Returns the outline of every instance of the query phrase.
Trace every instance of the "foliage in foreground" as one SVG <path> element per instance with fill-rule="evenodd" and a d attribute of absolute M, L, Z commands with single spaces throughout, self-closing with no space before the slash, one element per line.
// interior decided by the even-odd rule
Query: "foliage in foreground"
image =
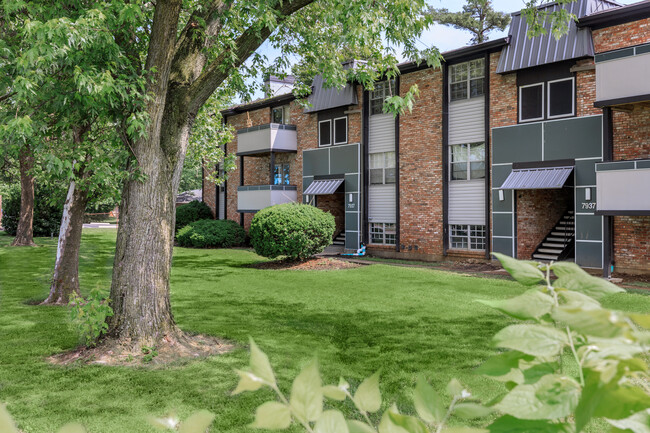
<path fill-rule="evenodd" d="M 176 208 L 175 227 L 175 233 L 179 233 L 179 230 L 191 223 L 201 220 L 213 218 L 212 213 L 208 205 L 201 201 L 196 201 L 196 200 Z"/>
<path fill-rule="evenodd" d="M 205 248 L 226 248 L 243 245 L 246 239 L 246 234 L 244 229 L 238 224 L 231 220 L 214 220 L 210 219 L 193 222 L 182 228 L 177 234 L 177 240 L 179 245 L 184 247 Z"/>
<path fill-rule="evenodd" d="M 256 213 L 251 223 L 249 234 L 253 248 L 257 254 L 270 258 L 276 258 L 280 256 L 285 256 L 291 260 L 304 260 L 323 251 L 326 247 L 332 243 L 335 227 L 335 221 L 333 215 L 310 205 L 289 203 L 268 207 Z"/>
<path fill-rule="evenodd" d="M 386 406 L 381 397 L 378 372 L 364 380 L 353 393 L 344 377 L 335 385 L 323 385 L 317 364 L 313 361 L 294 379 L 289 398 L 280 391 L 267 356 L 251 341 L 250 369 L 237 371 L 240 381 L 233 394 L 269 387 L 277 394 L 277 400 L 267 402 L 258 407 L 252 427 L 267 429 L 287 429 L 293 422 L 301 425 L 306 432 L 327 433 L 393 433 L 464 432 L 515 433 L 519 432 L 562 433 L 581 432 L 594 418 L 603 418 L 611 427 L 612 432 L 648 433 L 650 429 L 650 380 L 647 363 L 647 348 L 650 341 L 650 315 L 627 314 L 602 308 L 597 299 L 623 290 L 608 282 L 589 275 L 573 263 L 559 262 L 548 265 L 529 261 L 521 261 L 499 254 L 495 254 L 514 279 L 531 288 L 513 299 L 482 302 L 511 317 L 526 322 L 507 326 L 493 337 L 494 346 L 507 350 L 490 359 L 478 369 L 479 373 L 504 383 L 508 392 L 485 404 L 478 401 L 454 378 L 447 386 L 445 396 L 441 396 L 422 378 L 418 379 L 413 395 L 413 405 L 417 416 L 406 415 L 394 404 L 384 411 L 377 426 L 369 416 Z M 346 419 L 341 411 L 324 407 L 324 398 L 339 401 L 350 400 L 360 415 L 356 419 Z M 448 427 L 452 417 L 464 420 L 484 418 L 496 413 L 495 419 L 486 428 L 464 427 Z M 563 362 L 563 356 L 573 361 L 570 369 Z M 558 279 L 551 283 L 551 270 Z M 411 413 L 413 408 L 400 408 Z"/>
<path fill-rule="evenodd" d="M 70 317 L 72 326 L 83 343 L 87 347 L 95 346 L 100 337 L 105 334 L 108 329 L 106 318 L 113 316 L 113 311 L 109 304 L 109 299 L 104 298 L 98 289 L 92 289 L 87 300 L 73 293 L 70 302 Z"/>

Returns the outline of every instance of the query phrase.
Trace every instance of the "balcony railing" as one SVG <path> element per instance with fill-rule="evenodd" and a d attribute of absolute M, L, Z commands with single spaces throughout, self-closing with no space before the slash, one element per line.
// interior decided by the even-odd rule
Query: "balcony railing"
<path fill-rule="evenodd" d="M 596 168 L 597 201 L 596 213 L 603 215 L 650 215 L 650 196 L 647 191 L 647 187 L 650 183 L 650 159 L 633 160 L 597 163 Z"/>
<path fill-rule="evenodd" d="M 648 77 L 650 69 L 650 43 L 642 46 L 631 47 L 611 52 L 596 55 L 596 106 L 611 106 L 650 100 L 650 81 Z"/>
<path fill-rule="evenodd" d="M 273 152 L 297 152 L 297 133 L 295 125 L 287 125 L 271 123 L 243 129 L 237 130 L 237 142 L 238 144 L 237 155 L 250 155 L 263 154 Z"/>
<path fill-rule="evenodd" d="M 238 212 L 255 212 L 270 206 L 298 201 L 297 200 L 297 187 L 294 185 L 246 185 L 244 186 L 239 186 L 237 195 L 238 203 Z"/>

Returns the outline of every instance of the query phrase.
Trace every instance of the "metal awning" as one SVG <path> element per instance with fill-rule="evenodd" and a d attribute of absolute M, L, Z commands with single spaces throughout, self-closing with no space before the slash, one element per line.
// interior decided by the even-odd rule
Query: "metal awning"
<path fill-rule="evenodd" d="M 322 180 L 314 180 L 303 193 L 305 195 L 324 195 L 336 193 L 335 192 L 344 181 L 344 179 L 324 179 Z"/>
<path fill-rule="evenodd" d="M 567 166 L 563 167 L 551 167 L 537 168 L 513 169 L 507 179 L 505 180 L 500 189 L 509 189 L 513 190 L 526 189 L 558 189 L 563 187 L 574 168 L 573 166 Z"/>

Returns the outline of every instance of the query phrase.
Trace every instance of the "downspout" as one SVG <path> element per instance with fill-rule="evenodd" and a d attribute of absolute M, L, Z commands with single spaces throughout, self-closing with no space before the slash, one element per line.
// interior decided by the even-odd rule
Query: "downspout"
<path fill-rule="evenodd" d="M 367 246 L 369 242 L 368 235 L 368 210 L 369 206 L 368 195 L 369 173 L 368 165 L 369 163 L 368 140 L 369 136 L 369 92 L 364 89 L 363 94 L 362 135 L 363 157 L 363 173 L 362 177 L 363 187 L 363 212 L 362 235 L 363 243 Z"/>
<path fill-rule="evenodd" d="M 484 67 L 485 66 L 484 78 L 485 88 L 485 110 L 484 114 L 485 130 L 485 204 L 485 225 L 486 229 L 485 234 L 485 258 L 489 260 L 491 251 L 491 226 L 490 221 L 492 200 L 491 199 L 491 160 L 490 120 L 490 51 L 485 53 Z"/>
<path fill-rule="evenodd" d="M 611 278 L 612 270 L 614 263 L 614 247 L 613 243 L 614 235 L 614 231 L 613 216 L 608 215 L 603 217 L 603 234 L 604 238 L 603 253 L 603 278 Z M 613 161 L 613 115 L 611 107 L 603 107 L 603 158 L 604 162 L 609 162 Z"/>
<path fill-rule="evenodd" d="M 447 257 L 447 253 L 449 246 L 448 210 L 448 196 L 449 184 L 448 180 L 449 176 L 448 169 L 448 139 L 449 117 L 448 109 L 449 107 L 448 82 L 448 65 L 445 61 L 442 65 L 442 99 L 443 97 L 442 105 L 442 175 L 443 195 L 442 199 L 443 215 L 443 256 Z"/>
<path fill-rule="evenodd" d="M 400 168 L 399 147 L 400 119 L 399 113 L 395 118 L 395 135 L 394 139 L 395 157 L 395 164 L 396 168 L 395 172 L 396 206 L 396 243 L 395 248 L 396 252 L 400 252 L 400 232 L 401 234 L 400 224 Z M 400 77 L 398 76 L 395 80 L 395 91 L 396 95 L 400 95 Z"/>

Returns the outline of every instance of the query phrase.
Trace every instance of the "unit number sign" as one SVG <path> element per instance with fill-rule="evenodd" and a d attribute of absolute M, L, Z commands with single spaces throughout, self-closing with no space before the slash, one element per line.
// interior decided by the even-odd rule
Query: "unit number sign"
<path fill-rule="evenodd" d="M 596 203 L 594 202 L 582 202 L 581 205 L 581 209 L 586 210 L 595 210 L 596 208 Z"/>

